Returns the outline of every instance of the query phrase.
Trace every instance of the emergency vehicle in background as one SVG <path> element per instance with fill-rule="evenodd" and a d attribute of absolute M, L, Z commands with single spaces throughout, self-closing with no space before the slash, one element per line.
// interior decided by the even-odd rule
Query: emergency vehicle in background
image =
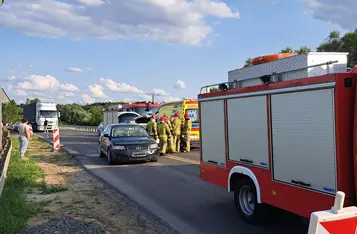
<path fill-rule="evenodd" d="M 192 122 L 192 128 L 190 136 L 190 139 L 191 147 L 199 147 L 200 145 L 199 134 L 200 136 L 199 118 L 198 105 L 198 101 L 193 99 L 183 99 L 183 100 L 171 102 L 164 103 L 160 104 L 160 106 L 157 113 L 159 116 L 162 116 L 166 113 L 169 117 L 175 113 L 178 112 L 182 121 L 184 120 L 184 113 L 188 113 Z"/>
<path fill-rule="evenodd" d="M 128 104 L 123 104 L 122 106 L 122 110 L 120 111 L 129 111 L 138 113 L 140 116 L 144 116 L 150 114 L 155 114 L 157 111 L 159 107 L 159 104 L 150 102 L 138 102 L 134 103 Z"/>
<path fill-rule="evenodd" d="M 198 97 L 200 122 L 200 175 L 201 179 L 225 188 L 230 192 L 234 192 L 234 203 L 241 218 L 248 222 L 255 223 L 266 213 L 266 204 L 283 209 L 307 218 L 315 211 L 328 210 L 333 206 L 336 192 L 343 191 L 346 195 L 345 206 L 356 205 L 357 183 L 357 124 L 357 88 L 357 73 L 347 72 L 347 53 L 311 53 L 304 55 L 298 55 L 266 63 L 246 67 L 228 72 L 229 82 L 203 87 Z M 219 87 L 220 91 L 203 93 L 213 87 Z"/>

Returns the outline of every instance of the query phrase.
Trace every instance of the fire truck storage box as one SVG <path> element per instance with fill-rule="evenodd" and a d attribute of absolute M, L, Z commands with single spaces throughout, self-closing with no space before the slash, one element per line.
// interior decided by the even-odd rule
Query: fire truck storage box
<path fill-rule="evenodd" d="M 285 72 L 279 77 L 281 81 L 298 79 L 300 78 L 317 76 L 332 73 L 347 72 L 347 57 L 348 53 L 326 52 L 313 52 L 308 54 L 299 55 L 271 62 L 238 69 L 233 70 L 228 72 L 228 81 L 232 82 L 236 80 L 241 82 L 239 87 L 247 87 L 262 84 L 262 83 L 259 77 L 266 75 L 270 75 L 274 73 L 280 73 Z M 309 68 L 305 68 L 310 66 L 329 62 L 337 60 L 339 61 L 329 66 L 325 65 Z M 302 69 L 298 71 L 288 72 L 297 69 Z"/>
<path fill-rule="evenodd" d="M 206 117 L 202 118 L 200 123 L 201 139 L 202 161 L 209 163 L 213 163 L 219 166 L 226 167 L 225 146 L 224 107 L 224 103 L 224 100 L 215 101 L 203 102 L 200 103 L 201 115 Z"/>
<path fill-rule="evenodd" d="M 305 187 L 310 190 L 330 194 L 336 193 L 337 187 L 336 182 L 337 178 L 336 171 L 336 145 L 334 135 L 335 130 L 334 109 L 334 85 L 324 84 L 320 85 L 308 85 L 294 91 L 293 87 L 260 93 L 250 96 L 244 96 L 245 93 L 232 95 L 226 100 L 228 108 L 224 108 L 224 101 L 222 96 L 208 98 L 200 100 L 201 116 L 201 139 L 202 161 L 222 167 L 226 167 L 226 151 L 225 138 L 228 138 L 228 160 L 231 161 L 272 170 L 274 180 L 287 184 Z M 268 103 L 270 95 L 271 117 L 268 119 Z M 272 153 L 272 161 L 270 166 L 269 153 Z M 271 133 L 267 130 L 270 123 Z M 225 126 L 225 114 L 227 117 L 226 122 L 227 126 Z M 225 129 L 229 131 L 225 136 Z M 267 138 L 271 134 L 271 141 Z M 271 150 L 268 149 L 271 144 Z"/>
<path fill-rule="evenodd" d="M 254 97 L 227 99 L 228 136 L 229 152 L 229 160 L 239 162 L 247 161 L 256 166 L 267 167 L 269 166 L 269 158 L 267 118 L 266 96 L 254 96 Z"/>
<path fill-rule="evenodd" d="M 336 172 L 335 151 L 336 153 L 334 114 L 334 88 L 327 88 L 325 89 L 314 90 L 299 92 L 283 93 L 271 95 L 271 116 L 273 173 L 274 180 L 283 182 L 294 185 L 299 181 L 305 183 L 307 188 L 321 192 L 334 194 L 336 191 L 336 183 L 337 177 Z"/>

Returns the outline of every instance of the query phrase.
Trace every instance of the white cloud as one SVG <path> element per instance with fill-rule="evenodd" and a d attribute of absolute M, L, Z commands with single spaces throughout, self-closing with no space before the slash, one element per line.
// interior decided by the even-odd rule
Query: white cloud
<path fill-rule="evenodd" d="M 207 23 L 206 19 L 214 17 L 219 19 L 226 18 L 239 18 L 239 12 L 230 8 L 227 4 L 220 0 L 139 0 L 121 1 L 77 0 L 77 4 L 72 1 L 46 0 L 17 0 L 15 1 L 10 1 L 0 9 L 0 25 L 4 27 L 14 29 L 28 35 L 54 38 L 65 37 L 73 38 L 77 40 L 83 38 L 89 37 L 107 40 L 134 39 L 141 39 L 191 45 L 201 45 L 213 30 L 212 26 Z"/>
<path fill-rule="evenodd" d="M 43 76 L 39 75 L 31 75 L 24 78 L 29 81 L 26 81 L 18 83 L 19 87 L 23 89 L 31 89 L 40 90 L 53 89 L 57 88 L 60 84 L 58 80 L 54 77 L 50 75 Z"/>
<path fill-rule="evenodd" d="M 81 90 L 72 84 L 66 83 L 67 84 L 62 84 L 60 85 L 60 89 L 66 91 L 79 91 Z"/>
<path fill-rule="evenodd" d="M 99 85 L 95 84 L 93 85 L 89 85 L 88 88 L 91 94 L 94 98 L 103 98 L 107 97 L 104 93 L 103 91 L 103 87 Z"/>
<path fill-rule="evenodd" d="M 175 85 L 174 87 L 178 89 L 184 89 L 185 87 L 185 82 L 181 80 L 178 80 Z"/>
<path fill-rule="evenodd" d="M 118 83 L 111 79 L 101 77 L 100 80 L 100 82 L 104 84 L 106 88 L 107 88 L 110 90 L 125 93 L 135 93 L 137 94 L 144 93 L 144 91 L 134 86 L 124 83 Z"/>
<path fill-rule="evenodd" d="M 9 85 L 8 89 L 16 98 L 16 100 L 21 99 L 21 97 L 25 96 L 29 98 L 39 98 L 44 101 L 53 101 L 57 103 L 70 103 L 73 101 L 68 98 L 71 97 L 75 97 L 78 101 L 79 96 L 75 94 L 81 90 L 72 84 L 66 83 L 62 84 L 54 77 L 50 75 L 43 76 L 39 75 L 31 75 L 25 77 L 23 82 L 19 82 L 15 85 Z"/>
<path fill-rule="evenodd" d="M 162 96 L 166 96 L 171 95 L 165 91 L 161 89 L 154 88 L 152 92 L 157 95 Z"/>
<path fill-rule="evenodd" d="M 94 102 L 94 99 L 90 96 L 88 94 L 84 94 L 81 96 L 83 101 L 85 102 L 83 103 L 89 104 Z"/>
<path fill-rule="evenodd" d="M 20 89 L 16 89 L 15 92 L 16 95 L 19 96 L 27 96 L 27 93 L 24 91 Z"/>
<path fill-rule="evenodd" d="M 336 24 L 347 30 L 355 30 L 357 23 L 357 0 L 298 0 L 305 5 L 309 9 L 304 11 L 305 14 L 309 14 L 313 17 L 317 19 L 323 20 L 331 23 Z"/>
<path fill-rule="evenodd" d="M 70 67 L 66 69 L 65 70 L 65 71 L 72 72 L 89 72 L 93 70 L 90 68 L 80 68 L 74 67 Z"/>
<path fill-rule="evenodd" d="M 16 78 L 16 76 L 14 75 L 12 75 L 8 77 L 8 80 L 15 80 Z"/>
<path fill-rule="evenodd" d="M 103 4 L 104 4 L 104 0 L 76 0 L 79 2 L 84 5 L 91 6 L 99 6 Z"/>

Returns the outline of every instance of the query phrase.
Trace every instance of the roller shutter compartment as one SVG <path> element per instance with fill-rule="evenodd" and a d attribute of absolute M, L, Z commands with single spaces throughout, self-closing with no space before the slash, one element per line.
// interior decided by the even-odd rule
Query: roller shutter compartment
<path fill-rule="evenodd" d="M 323 89 L 319 90 L 271 95 L 272 129 L 273 161 L 273 171 L 275 180 L 327 193 L 335 194 L 337 188 L 336 175 L 336 167 L 335 156 L 336 152 L 335 139 L 334 98 L 334 89 Z"/>
<path fill-rule="evenodd" d="M 241 98 L 229 99 L 227 102 L 228 126 L 229 152 L 229 158 L 230 160 L 257 166 L 268 168 L 269 166 L 269 157 L 267 119 L 267 105 L 266 96 L 257 96 L 255 97 Z"/>
<path fill-rule="evenodd" d="M 214 101 L 200 102 L 201 116 L 200 123 L 201 139 L 202 161 L 209 163 L 213 163 L 217 165 L 225 167 L 226 163 L 225 149 L 224 112 L 224 103 L 223 99 L 218 101 Z"/>

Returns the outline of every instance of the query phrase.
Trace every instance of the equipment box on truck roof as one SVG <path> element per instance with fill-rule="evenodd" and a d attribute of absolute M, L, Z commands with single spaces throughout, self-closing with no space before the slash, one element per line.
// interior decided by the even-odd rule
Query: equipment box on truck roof
<path fill-rule="evenodd" d="M 245 87 L 263 84 L 259 77 L 276 73 L 282 73 L 279 77 L 279 81 L 292 80 L 299 78 L 310 77 L 334 73 L 347 72 L 347 57 L 348 53 L 339 53 L 317 52 L 313 53 L 298 55 L 270 62 L 234 70 L 228 72 L 228 81 L 232 82 L 236 80 L 240 81 L 240 87 Z M 325 64 L 329 61 L 338 61 L 330 65 Z M 320 66 L 312 67 L 311 66 L 322 64 Z"/>

